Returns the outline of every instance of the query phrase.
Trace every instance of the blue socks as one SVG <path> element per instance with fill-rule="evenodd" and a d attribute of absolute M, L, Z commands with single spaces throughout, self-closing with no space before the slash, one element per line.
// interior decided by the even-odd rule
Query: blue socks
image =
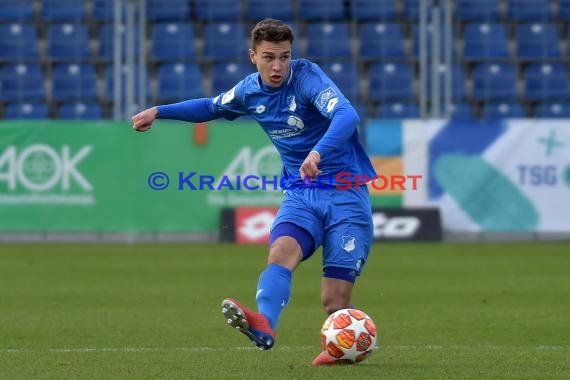
<path fill-rule="evenodd" d="M 256 299 L 259 312 L 267 317 L 272 328 L 276 330 L 278 320 L 283 309 L 288 304 L 291 292 L 291 284 L 292 272 L 286 267 L 276 264 L 270 264 L 260 275 L 257 288 Z"/>

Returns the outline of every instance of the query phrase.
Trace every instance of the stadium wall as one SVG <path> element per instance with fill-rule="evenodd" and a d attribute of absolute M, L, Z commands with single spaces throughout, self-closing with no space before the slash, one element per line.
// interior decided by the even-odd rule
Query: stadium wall
<path fill-rule="evenodd" d="M 9 121 L 0 123 L 0 241 L 119 241 L 123 242 L 172 241 L 217 241 L 222 209 L 246 206 L 277 206 L 282 198 L 277 183 L 269 180 L 280 172 L 280 157 L 257 125 L 248 121 L 237 123 L 215 122 L 208 128 L 180 123 L 160 121 L 150 133 L 135 133 L 123 123 L 99 122 L 53 121 L 44 122 Z M 570 239 L 570 130 L 564 126 L 569 121 L 527 120 L 520 119 L 491 123 L 450 123 L 441 120 L 369 121 L 366 130 L 366 147 L 379 173 L 388 176 L 421 176 L 413 188 L 408 180 L 405 190 L 397 186 L 380 190 L 370 189 L 373 207 L 417 208 L 436 207 L 441 211 L 445 239 L 456 240 Z M 253 179 L 248 184 L 243 181 L 247 175 L 270 179 L 265 183 Z"/>

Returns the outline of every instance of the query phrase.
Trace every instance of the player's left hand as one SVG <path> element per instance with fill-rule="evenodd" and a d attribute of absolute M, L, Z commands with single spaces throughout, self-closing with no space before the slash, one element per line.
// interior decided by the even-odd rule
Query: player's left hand
<path fill-rule="evenodd" d="M 304 161 L 300 168 L 300 177 L 303 178 L 308 177 L 311 179 L 315 179 L 322 172 L 318 169 L 318 165 L 321 159 L 319 153 L 315 151 L 311 151 L 308 155 Z"/>

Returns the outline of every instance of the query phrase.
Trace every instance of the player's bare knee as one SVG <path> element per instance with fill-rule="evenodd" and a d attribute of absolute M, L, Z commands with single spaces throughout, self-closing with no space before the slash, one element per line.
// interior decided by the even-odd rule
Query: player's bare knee
<path fill-rule="evenodd" d="M 268 259 L 268 264 L 276 264 L 284 266 L 290 269 L 290 270 L 294 270 L 299 263 L 302 257 L 301 250 L 299 244 L 293 239 L 289 237 L 281 237 L 271 246 Z"/>

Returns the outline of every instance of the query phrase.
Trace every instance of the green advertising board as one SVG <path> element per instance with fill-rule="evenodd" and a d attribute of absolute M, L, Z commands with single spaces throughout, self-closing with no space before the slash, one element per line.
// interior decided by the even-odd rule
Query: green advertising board
<path fill-rule="evenodd" d="M 248 205 L 278 205 L 283 194 L 270 183 L 257 190 L 237 189 L 237 179 L 248 175 L 273 177 L 280 174 L 281 162 L 277 153 L 261 129 L 254 122 L 212 122 L 208 128 L 208 138 L 205 144 L 195 144 L 193 138 L 195 125 L 185 123 L 157 121 L 151 131 L 144 133 L 133 132 L 129 123 L 52 121 L 48 122 L 7 122 L 0 122 L 0 231 L 61 231 L 140 232 L 163 231 L 214 232 L 218 229 L 220 208 Z M 168 182 L 162 174 L 148 179 L 155 172 L 166 174 L 169 179 L 168 187 L 162 190 L 154 190 L 150 186 L 161 187 Z M 213 177 L 213 191 L 206 185 L 200 186 L 200 176 L 207 182 Z M 249 188 L 262 183 L 251 180 Z"/>

